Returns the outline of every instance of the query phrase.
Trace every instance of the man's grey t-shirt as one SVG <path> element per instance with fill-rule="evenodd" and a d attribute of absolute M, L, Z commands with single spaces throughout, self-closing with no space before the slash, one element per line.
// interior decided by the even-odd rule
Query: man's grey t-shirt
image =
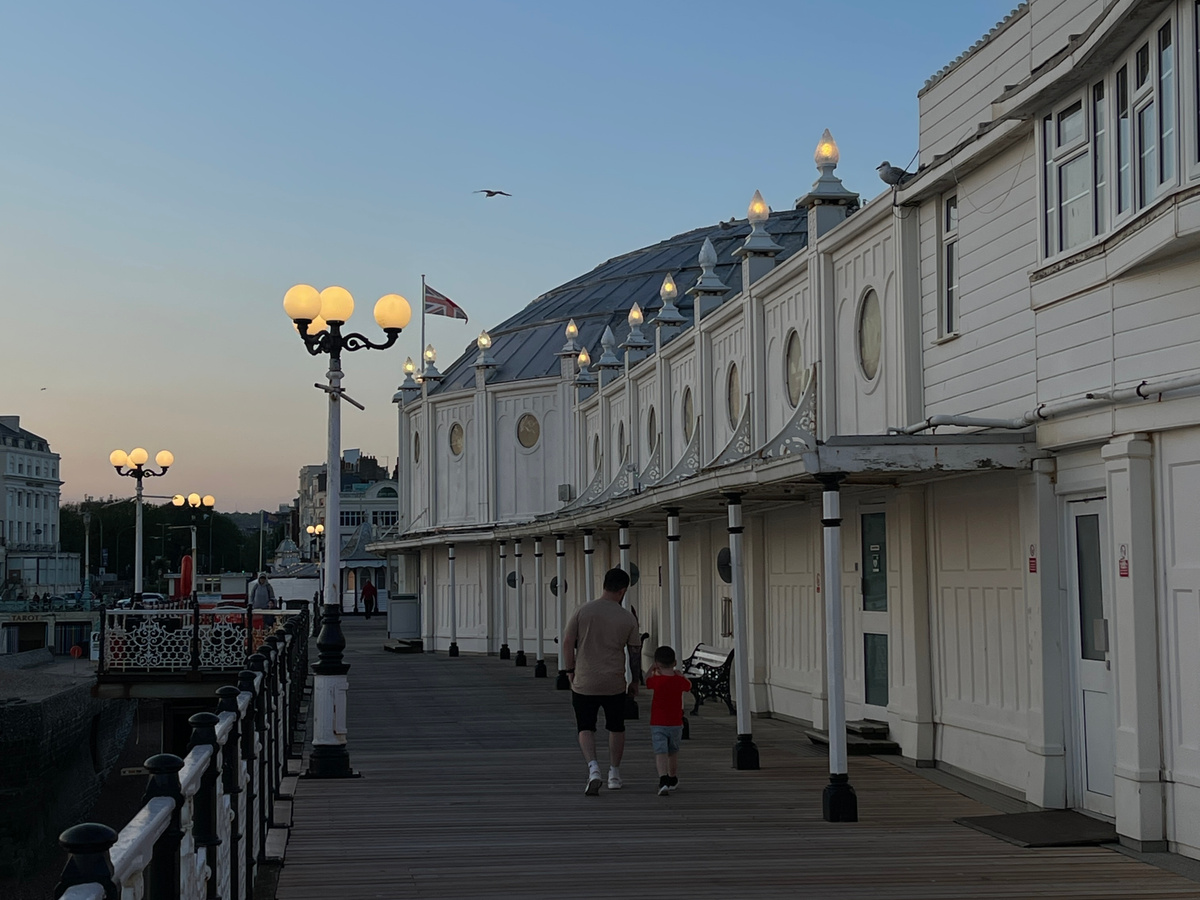
<path fill-rule="evenodd" d="M 564 642 L 568 648 L 574 646 L 574 664 L 575 672 L 572 689 L 577 694 L 607 696 L 623 693 L 627 687 L 625 677 L 626 647 L 638 650 L 641 645 L 637 619 L 616 601 L 601 598 L 585 604 L 570 619 L 564 632 Z"/>

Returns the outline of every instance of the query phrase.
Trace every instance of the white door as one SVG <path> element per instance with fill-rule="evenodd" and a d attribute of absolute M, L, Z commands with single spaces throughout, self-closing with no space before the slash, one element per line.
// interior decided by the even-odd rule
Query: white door
<path fill-rule="evenodd" d="M 1114 704 L 1110 646 L 1110 627 L 1112 604 L 1109 582 L 1105 499 L 1069 502 L 1067 519 L 1069 552 L 1068 560 L 1070 595 L 1068 611 L 1073 680 L 1076 756 L 1073 805 L 1106 816 L 1114 815 L 1113 795 L 1114 773 Z"/>

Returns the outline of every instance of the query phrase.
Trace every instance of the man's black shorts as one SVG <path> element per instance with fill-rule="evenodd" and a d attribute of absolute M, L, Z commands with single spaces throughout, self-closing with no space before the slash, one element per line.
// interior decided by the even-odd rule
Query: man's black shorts
<path fill-rule="evenodd" d="M 613 695 L 584 695 L 572 692 L 572 701 L 577 723 L 577 731 L 596 731 L 598 712 L 603 707 L 606 730 L 610 732 L 625 732 L 624 716 L 626 700 L 625 692 Z"/>

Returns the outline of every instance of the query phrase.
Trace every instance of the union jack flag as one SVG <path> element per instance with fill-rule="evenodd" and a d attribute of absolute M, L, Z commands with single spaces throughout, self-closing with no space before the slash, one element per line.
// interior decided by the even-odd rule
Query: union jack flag
<path fill-rule="evenodd" d="M 439 315 L 466 321 L 468 317 L 464 310 L 447 297 L 430 286 L 424 285 L 424 310 L 426 315 Z"/>

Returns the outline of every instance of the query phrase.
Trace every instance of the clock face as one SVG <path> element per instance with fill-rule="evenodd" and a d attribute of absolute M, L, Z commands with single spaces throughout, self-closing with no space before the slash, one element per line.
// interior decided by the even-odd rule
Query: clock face
<path fill-rule="evenodd" d="M 461 456 L 464 448 L 465 440 L 464 431 L 460 423 L 454 423 L 451 427 L 449 435 L 449 441 L 451 453 L 455 456 Z"/>
<path fill-rule="evenodd" d="M 538 443 L 540 436 L 540 424 L 534 415 L 526 413 L 519 418 L 517 426 L 517 435 L 519 443 L 526 448 L 532 448 Z"/>
<path fill-rule="evenodd" d="M 740 420 L 742 399 L 740 387 L 740 379 L 736 363 L 730 367 L 727 379 L 727 410 L 731 428 L 735 428 Z"/>
<path fill-rule="evenodd" d="M 785 357 L 785 373 L 787 390 L 789 401 L 792 407 L 796 407 L 800 401 L 804 385 L 804 371 L 800 338 L 796 331 L 792 331 L 787 342 Z"/>
<path fill-rule="evenodd" d="M 878 372 L 881 352 L 882 324 L 881 312 L 878 296 L 874 290 L 870 290 L 864 298 L 860 310 L 858 328 L 858 344 L 860 365 L 864 376 L 869 380 L 873 380 Z"/>

